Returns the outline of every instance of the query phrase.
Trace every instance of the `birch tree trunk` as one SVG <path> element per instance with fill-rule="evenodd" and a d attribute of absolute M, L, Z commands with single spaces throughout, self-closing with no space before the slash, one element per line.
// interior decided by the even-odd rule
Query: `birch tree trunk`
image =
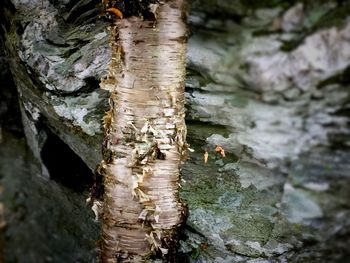
<path fill-rule="evenodd" d="M 104 118 L 105 128 L 104 160 L 99 167 L 104 177 L 104 201 L 102 225 L 102 262 L 143 262 L 153 255 L 162 255 L 168 261 L 173 261 L 177 247 L 177 230 L 184 222 L 186 215 L 186 208 L 179 198 L 180 164 L 185 159 L 186 145 L 186 133 L 184 103 L 185 58 L 187 37 L 184 6 L 184 0 L 170 0 L 152 6 L 156 17 L 155 21 L 148 21 L 135 16 L 117 21 L 115 26 L 110 27 L 112 56 L 108 77 L 101 82 L 101 87 L 111 92 L 110 100 L 111 110 Z"/>

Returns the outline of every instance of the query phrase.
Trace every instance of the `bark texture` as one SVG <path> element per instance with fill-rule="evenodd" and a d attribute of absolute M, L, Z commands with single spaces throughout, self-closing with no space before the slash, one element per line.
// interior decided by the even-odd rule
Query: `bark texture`
<path fill-rule="evenodd" d="M 184 158 L 186 150 L 186 133 L 184 105 L 185 58 L 186 52 L 186 26 L 184 22 L 184 4 L 182 0 L 165 1 L 155 7 L 156 21 L 146 21 L 137 17 L 120 20 L 110 29 L 111 35 L 112 61 L 110 65 L 108 77 L 102 81 L 101 87 L 111 92 L 110 103 L 111 109 L 104 118 L 105 132 L 104 160 L 100 167 L 104 175 L 104 201 L 102 235 L 102 262 L 143 261 L 156 252 L 166 257 L 175 253 L 177 245 L 177 229 L 184 222 L 186 210 L 178 195 L 181 162 Z"/>

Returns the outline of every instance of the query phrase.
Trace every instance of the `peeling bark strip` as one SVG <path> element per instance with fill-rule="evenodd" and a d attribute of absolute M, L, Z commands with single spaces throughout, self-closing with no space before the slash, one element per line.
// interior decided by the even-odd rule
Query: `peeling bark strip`
<path fill-rule="evenodd" d="M 184 89 L 186 41 L 186 26 L 184 22 L 184 0 L 173 0 L 160 3 L 156 12 L 156 21 L 146 21 L 137 17 L 132 17 L 118 21 L 116 26 L 111 28 L 111 45 L 113 57 L 109 69 L 109 76 L 101 82 L 101 88 L 108 89 L 111 93 L 110 101 L 111 110 L 104 119 L 105 133 L 104 161 L 100 164 L 104 172 L 104 201 L 102 235 L 102 262 L 144 262 L 153 252 L 169 256 L 175 254 L 177 246 L 177 229 L 184 223 L 186 211 L 178 196 L 180 176 L 180 166 L 186 151 L 186 128 L 184 120 Z"/>

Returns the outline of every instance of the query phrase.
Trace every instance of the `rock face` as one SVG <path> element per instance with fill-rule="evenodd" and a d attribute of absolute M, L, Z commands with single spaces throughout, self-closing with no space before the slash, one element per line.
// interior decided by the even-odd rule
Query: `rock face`
<path fill-rule="evenodd" d="M 102 139 L 102 132 L 100 121 L 107 106 L 107 93 L 99 89 L 99 80 L 106 72 L 110 55 L 107 40 L 106 25 L 98 20 L 98 12 L 93 1 L 81 1 L 77 4 L 73 1 L 53 4 L 48 1 L 7 1 L 9 6 L 5 10 L 8 15 L 6 23 L 9 25 L 7 30 L 5 44 L 11 57 L 13 57 L 11 68 L 14 76 L 22 76 L 15 79 L 22 104 L 23 119 L 32 124 L 25 127 L 32 127 L 26 130 L 30 145 L 36 156 L 40 156 L 40 151 L 45 142 L 45 135 L 35 127 L 42 123 L 48 126 L 82 158 L 93 171 L 101 159 L 100 146 Z"/>
<path fill-rule="evenodd" d="M 279 1 L 262 1 L 258 4 L 247 1 L 194 0 L 189 22 L 192 35 L 188 47 L 188 78 L 186 83 L 188 139 L 195 151 L 183 168 L 184 180 L 182 194 L 189 204 L 190 211 L 185 238 L 182 243 L 183 258 L 191 262 L 322 262 L 326 254 L 328 262 L 345 259 L 349 242 L 350 209 L 346 204 L 350 201 L 348 167 L 349 149 L 349 108 L 350 24 L 347 11 L 350 7 L 348 1 Z M 23 121 L 28 142 L 35 156 L 40 160 L 49 134 L 47 128 L 58 136 L 93 170 L 102 157 L 100 152 L 102 139 L 101 119 L 107 108 L 107 93 L 99 89 L 99 81 L 106 73 L 110 55 L 107 42 L 106 23 L 98 19 L 97 1 L 4 0 L 1 22 L 5 30 L 2 35 L 19 96 Z M 224 148 L 226 157 L 214 152 L 217 144 Z M 208 164 L 203 163 L 203 155 L 206 150 L 209 154 Z M 42 161 L 42 173 L 49 175 Z M 330 246 L 325 241 L 330 239 L 334 245 Z M 335 247 L 339 254 L 330 253 Z"/>
<path fill-rule="evenodd" d="M 346 19 L 336 27 L 331 20 L 331 14 L 339 14 L 339 7 L 330 2 L 319 6 L 297 3 L 285 9 L 280 7 L 255 10 L 242 18 L 238 25 L 231 20 L 219 20 L 201 12 L 194 12 L 190 19 L 194 33 L 189 43 L 188 62 L 189 71 L 187 96 L 188 100 L 189 138 L 194 140 L 195 145 L 209 151 L 209 163 L 204 167 L 200 152 L 194 153 L 184 169 L 186 183 L 183 188 L 183 197 L 189 201 L 191 209 L 188 225 L 189 241 L 184 243 L 184 251 L 189 252 L 200 262 L 250 262 L 249 257 L 260 258 L 261 262 L 297 262 L 303 258 L 310 262 L 316 261 L 330 249 L 324 241 L 331 237 L 323 229 L 333 229 L 334 238 L 340 233 L 335 230 L 335 221 L 325 219 L 331 210 L 336 214 L 349 214 L 349 209 L 341 210 L 336 201 L 329 201 L 334 186 L 331 177 L 347 181 L 347 176 L 337 177 L 337 173 L 344 174 L 343 166 L 335 163 L 350 152 L 342 150 L 333 152 L 330 147 L 349 147 L 349 116 L 347 112 L 349 105 L 348 73 L 350 49 L 348 38 L 350 26 Z M 230 154 L 223 158 L 213 152 L 216 145 L 220 145 Z M 315 242 L 311 252 L 303 248 L 303 243 Z M 335 200 L 349 199 L 340 193 L 347 187 L 343 186 Z M 343 256 L 328 254 L 330 261 Z M 325 27 L 322 19 L 329 19 L 329 27 Z M 295 249 L 299 250 L 300 257 L 293 253 Z"/>

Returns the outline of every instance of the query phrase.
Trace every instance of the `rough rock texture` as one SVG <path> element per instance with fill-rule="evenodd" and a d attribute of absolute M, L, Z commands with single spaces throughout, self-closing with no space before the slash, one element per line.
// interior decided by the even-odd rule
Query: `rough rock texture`
<path fill-rule="evenodd" d="M 37 157 L 45 140 L 41 130 L 35 128 L 44 123 L 57 133 L 74 151 L 78 153 L 93 171 L 101 159 L 101 153 L 102 130 L 100 122 L 104 112 L 107 108 L 108 93 L 99 89 L 99 80 L 106 72 L 110 54 L 107 42 L 106 24 L 98 20 L 98 10 L 93 1 L 81 1 L 77 4 L 72 1 L 55 5 L 48 1 L 14 1 L 5 8 L 7 29 L 5 44 L 11 59 L 11 67 L 22 103 L 23 118 L 33 123 L 25 126 L 29 129 L 25 134 L 32 134 L 29 143 Z"/>
<path fill-rule="evenodd" d="M 209 150 L 209 164 L 204 167 L 201 154 L 195 153 L 184 169 L 186 183 L 183 188 L 183 195 L 189 202 L 191 208 L 189 220 L 189 241 L 184 242 L 184 252 L 191 252 L 195 261 L 212 262 L 250 262 L 249 257 L 262 259 L 253 262 L 283 262 L 297 262 L 303 258 L 310 262 L 316 262 L 330 250 L 325 241 L 339 235 L 343 236 L 348 220 L 337 230 L 333 221 L 321 218 L 344 216 L 349 213 L 348 209 L 341 209 L 337 202 L 341 200 L 349 200 L 344 185 L 334 200 L 330 201 L 332 176 L 345 171 L 338 161 L 348 155 L 348 151 L 331 152 L 330 147 L 349 147 L 349 94 L 347 74 L 350 54 L 349 38 L 350 24 L 347 18 L 337 28 L 329 20 L 329 28 L 318 26 L 338 8 L 332 2 L 315 7 L 298 3 L 285 10 L 280 7 L 256 10 L 243 18 L 239 24 L 194 12 L 190 20 L 194 33 L 189 43 L 188 63 L 189 71 L 187 100 L 188 104 L 189 136 L 204 150 Z M 214 152 L 215 145 L 220 145 L 230 154 L 224 159 Z M 341 254 L 328 254 L 325 260 L 333 261 L 344 256 L 345 248 Z M 303 252 L 303 245 L 309 242 L 315 244 L 310 251 Z M 300 42 L 286 52 L 286 45 L 296 40 Z M 349 237 L 337 242 L 349 244 Z M 348 180 L 347 176 L 340 176 L 339 181 Z M 300 31 L 309 32 L 301 38 Z M 324 228 L 332 229 L 325 233 Z M 295 249 L 301 256 L 296 256 Z"/>
<path fill-rule="evenodd" d="M 188 139 L 195 151 L 183 169 L 184 178 L 182 196 L 188 201 L 190 213 L 186 235 L 182 243 L 183 259 L 192 262 L 301 262 L 340 262 L 348 256 L 349 238 L 349 165 L 349 121 L 350 97 L 349 90 L 350 26 L 348 1 L 238 1 L 196 0 L 189 19 L 191 31 L 188 50 L 187 111 Z M 109 52 L 105 30 L 106 24 L 96 19 L 97 9 L 93 1 L 50 1 L 44 0 L 12 1 L 17 13 L 6 0 L 5 11 L 1 23 L 6 24 L 5 45 L 11 60 L 11 68 L 19 92 L 26 129 L 32 129 L 26 133 L 35 155 L 39 156 L 45 141 L 45 132 L 41 127 L 46 125 L 77 153 L 92 170 L 101 159 L 100 146 L 102 140 L 100 120 L 106 107 L 106 93 L 98 89 L 99 78 L 105 74 L 108 64 Z M 222 146 L 226 152 L 225 158 L 214 151 L 216 145 Z M 205 150 L 209 152 L 208 164 L 204 164 L 203 156 Z"/>

